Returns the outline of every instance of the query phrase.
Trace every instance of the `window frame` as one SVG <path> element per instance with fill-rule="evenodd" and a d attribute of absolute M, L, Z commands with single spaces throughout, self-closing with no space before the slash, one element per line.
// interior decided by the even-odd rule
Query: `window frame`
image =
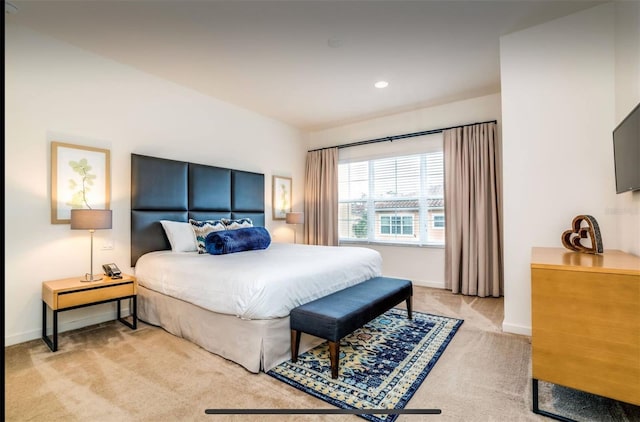
<path fill-rule="evenodd" d="M 367 188 L 366 192 L 359 198 L 338 199 L 340 209 L 338 218 L 339 230 L 339 244 L 380 244 L 398 246 L 431 247 L 444 248 L 444 238 L 441 232 L 445 227 L 434 227 L 434 220 L 429 218 L 429 214 L 435 212 L 444 216 L 444 160 L 442 148 L 438 148 L 423 152 L 388 155 L 362 159 L 354 158 L 340 162 L 338 166 L 366 163 L 368 177 L 366 182 Z M 374 197 L 376 177 L 374 169 L 376 160 L 391 159 L 400 160 L 410 156 L 419 156 L 420 162 L 418 197 L 400 197 L 392 198 Z M 418 202 L 414 214 L 408 213 L 406 209 L 385 209 L 384 212 L 397 213 L 396 216 L 411 216 L 412 234 L 398 233 L 392 233 L 394 225 L 389 225 L 391 233 L 383 234 L 381 222 L 383 215 L 378 215 L 381 210 L 376 208 L 375 202 L 412 200 Z M 354 226 L 364 219 L 366 226 L 366 236 L 358 237 L 354 232 Z M 442 161 L 437 163 L 442 172 L 436 170 L 434 176 L 433 167 L 428 168 L 427 162 L 433 160 L 432 154 L 439 154 Z M 364 213 L 356 218 L 352 213 L 352 208 L 355 204 L 364 208 Z M 440 200 L 442 204 L 437 206 L 428 206 L 433 199 Z M 348 171 L 347 188 L 350 192 L 351 167 Z M 427 179 L 433 177 L 442 182 L 434 184 Z M 395 239 L 379 239 L 383 236 L 396 237 Z M 338 184 L 344 183 L 340 176 L 339 170 Z M 435 240 L 432 233 L 433 229 L 437 231 Z M 356 178 L 357 182 L 364 183 L 362 178 Z M 345 237 L 341 237 L 344 232 L 349 234 Z M 365 171 L 361 167 L 360 172 Z M 346 218 L 340 217 L 346 214 Z"/>

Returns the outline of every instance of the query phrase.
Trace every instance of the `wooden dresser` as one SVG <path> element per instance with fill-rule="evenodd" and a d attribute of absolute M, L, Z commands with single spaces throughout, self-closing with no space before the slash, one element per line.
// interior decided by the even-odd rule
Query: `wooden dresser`
<path fill-rule="evenodd" d="M 606 250 L 602 256 L 568 251 L 563 248 L 533 248 L 531 264 L 532 319 L 532 365 L 534 412 L 554 416 L 538 410 L 537 395 L 537 381 L 541 380 L 625 402 L 640 405 L 640 258 L 617 250 Z"/>

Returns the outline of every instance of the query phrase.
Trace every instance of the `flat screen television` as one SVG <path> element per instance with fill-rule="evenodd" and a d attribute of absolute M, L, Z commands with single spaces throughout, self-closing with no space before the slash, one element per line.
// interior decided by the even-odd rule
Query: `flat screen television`
<path fill-rule="evenodd" d="M 615 171 L 616 191 L 618 194 L 629 191 L 640 190 L 640 104 L 638 104 L 629 114 L 613 131 L 613 139 Z"/>

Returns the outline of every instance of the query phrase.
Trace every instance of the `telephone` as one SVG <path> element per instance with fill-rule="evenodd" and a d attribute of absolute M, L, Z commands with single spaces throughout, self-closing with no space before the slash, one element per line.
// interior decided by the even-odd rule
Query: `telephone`
<path fill-rule="evenodd" d="M 105 274 L 113 279 L 117 279 L 122 278 L 122 273 L 115 263 L 111 263 L 107 264 L 103 264 L 103 268 L 105 272 Z"/>

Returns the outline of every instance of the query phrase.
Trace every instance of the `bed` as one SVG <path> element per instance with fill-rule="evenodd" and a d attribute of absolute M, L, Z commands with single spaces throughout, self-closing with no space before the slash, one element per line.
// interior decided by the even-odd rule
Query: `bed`
<path fill-rule="evenodd" d="M 182 221 L 250 218 L 254 226 L 264 226 L 264 174 L 255 173 L 141 155 L 131 154 L 131 263 L 138 281 L 138 315 L 140 319 L 196 344 L 211 352 L 242 365 L 251 372 L 267 371 L 290 357 L 289 311 L 296 306 L 381 275 L 382 260 L 379 253 L 368 248 L 319 246 L 272 243 L 268 248 L 218 256 L 185 252 L 173 252 L 160 220 Z M 324 340 L 304 335 L 299 350 L 307 350 Z"/>

